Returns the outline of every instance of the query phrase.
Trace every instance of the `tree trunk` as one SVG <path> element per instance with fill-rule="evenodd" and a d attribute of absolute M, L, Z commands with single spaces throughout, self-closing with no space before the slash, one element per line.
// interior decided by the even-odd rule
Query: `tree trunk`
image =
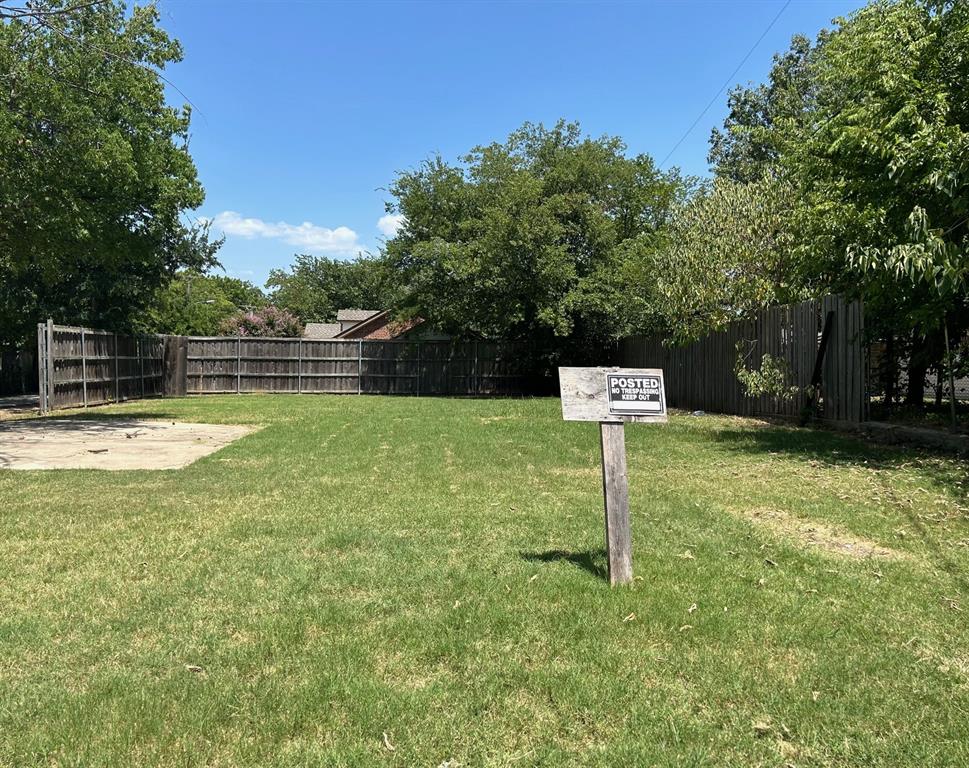
<path fill-rule="evenodd" d="M 925 395 L 925 379 L 928 368 L 924 361 L 915 359 L 910 362 L 908 373 L 908 383 L 905 404 L 910 406 L 923 407 Z"/>

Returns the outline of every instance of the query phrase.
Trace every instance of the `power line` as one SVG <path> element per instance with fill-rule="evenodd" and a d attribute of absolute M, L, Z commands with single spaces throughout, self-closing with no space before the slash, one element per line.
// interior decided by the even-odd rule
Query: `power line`
<path fill-rule="evenodd" d="M 787 0 L 760 36 L 723 84 L 710 100 L 701 112 L 672 148 L 659 165 L 660 170 L 685 140 L 727 87 L 731 84 L 738 73 L 793 0 Z"/>

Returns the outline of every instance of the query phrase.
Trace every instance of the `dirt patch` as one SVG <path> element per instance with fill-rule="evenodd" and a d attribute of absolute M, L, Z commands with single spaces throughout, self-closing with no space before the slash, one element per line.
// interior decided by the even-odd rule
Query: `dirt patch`
<path fill-rule="evenodd" d="M 0 424 L 0 468 L 20 470 L 74 469 L 134 470 L 139 469 L 180 469 L 254 431 L 253 427 L 234 425 L 200 424 L 124 419 L 68 419 L 49 418 L 12 421 Z"/>
<path fill-rule="evenodd" d="M 785 537 L 794 539 L 803 544 L 826 552 L 860 559 L 871 558 L 896 559 L 906 558 L 905 554 L 852 535 L 833 527 L 810 520 L 800 519 L 777 509 L 767 508 L 755 508 L 743 510 L 731 510 L 735 513 L 751 521 L 769 528 Z"/>

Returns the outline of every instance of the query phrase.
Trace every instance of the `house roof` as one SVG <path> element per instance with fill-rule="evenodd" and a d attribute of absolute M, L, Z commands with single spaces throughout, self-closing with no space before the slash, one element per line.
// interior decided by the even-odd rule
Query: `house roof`
<path fill-rule="evenodd" d="M 341 327 L 339 323 L 307 323 L 304 329 L 303 338 L 314 339 L 330 339 L 335 337 L 341 332 Z"/>
<path fill-rule="evenodd" d="M 386 340 L 397 338 L 424 322 L 422 318 L 414 318 L 402 321 L 394 321 L 390 310 L 384 310 L 340 333 L 337 338 L 381 339 Z"/>
<path fill-rule="evenodd" d="M 373 310 L 349 308 L 350 309 L 340 309 L 337 313 L 337 321 L 350 322 L 362 322 L 382 313 L 378 310 Z"/>

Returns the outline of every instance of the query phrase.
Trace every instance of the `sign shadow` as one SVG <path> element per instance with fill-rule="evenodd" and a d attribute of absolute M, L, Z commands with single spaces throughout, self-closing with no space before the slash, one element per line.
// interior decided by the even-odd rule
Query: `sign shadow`
<path fill-rule="evenodd" d="M 521 552 L 520 557 L 527 562 L 540 563 L 567 562 L 588 572 L 599 579 L 608 580 L 607 554 L 604 548 L 574 552 L 559 549 L 549 550 L 542 552 Z"/>

